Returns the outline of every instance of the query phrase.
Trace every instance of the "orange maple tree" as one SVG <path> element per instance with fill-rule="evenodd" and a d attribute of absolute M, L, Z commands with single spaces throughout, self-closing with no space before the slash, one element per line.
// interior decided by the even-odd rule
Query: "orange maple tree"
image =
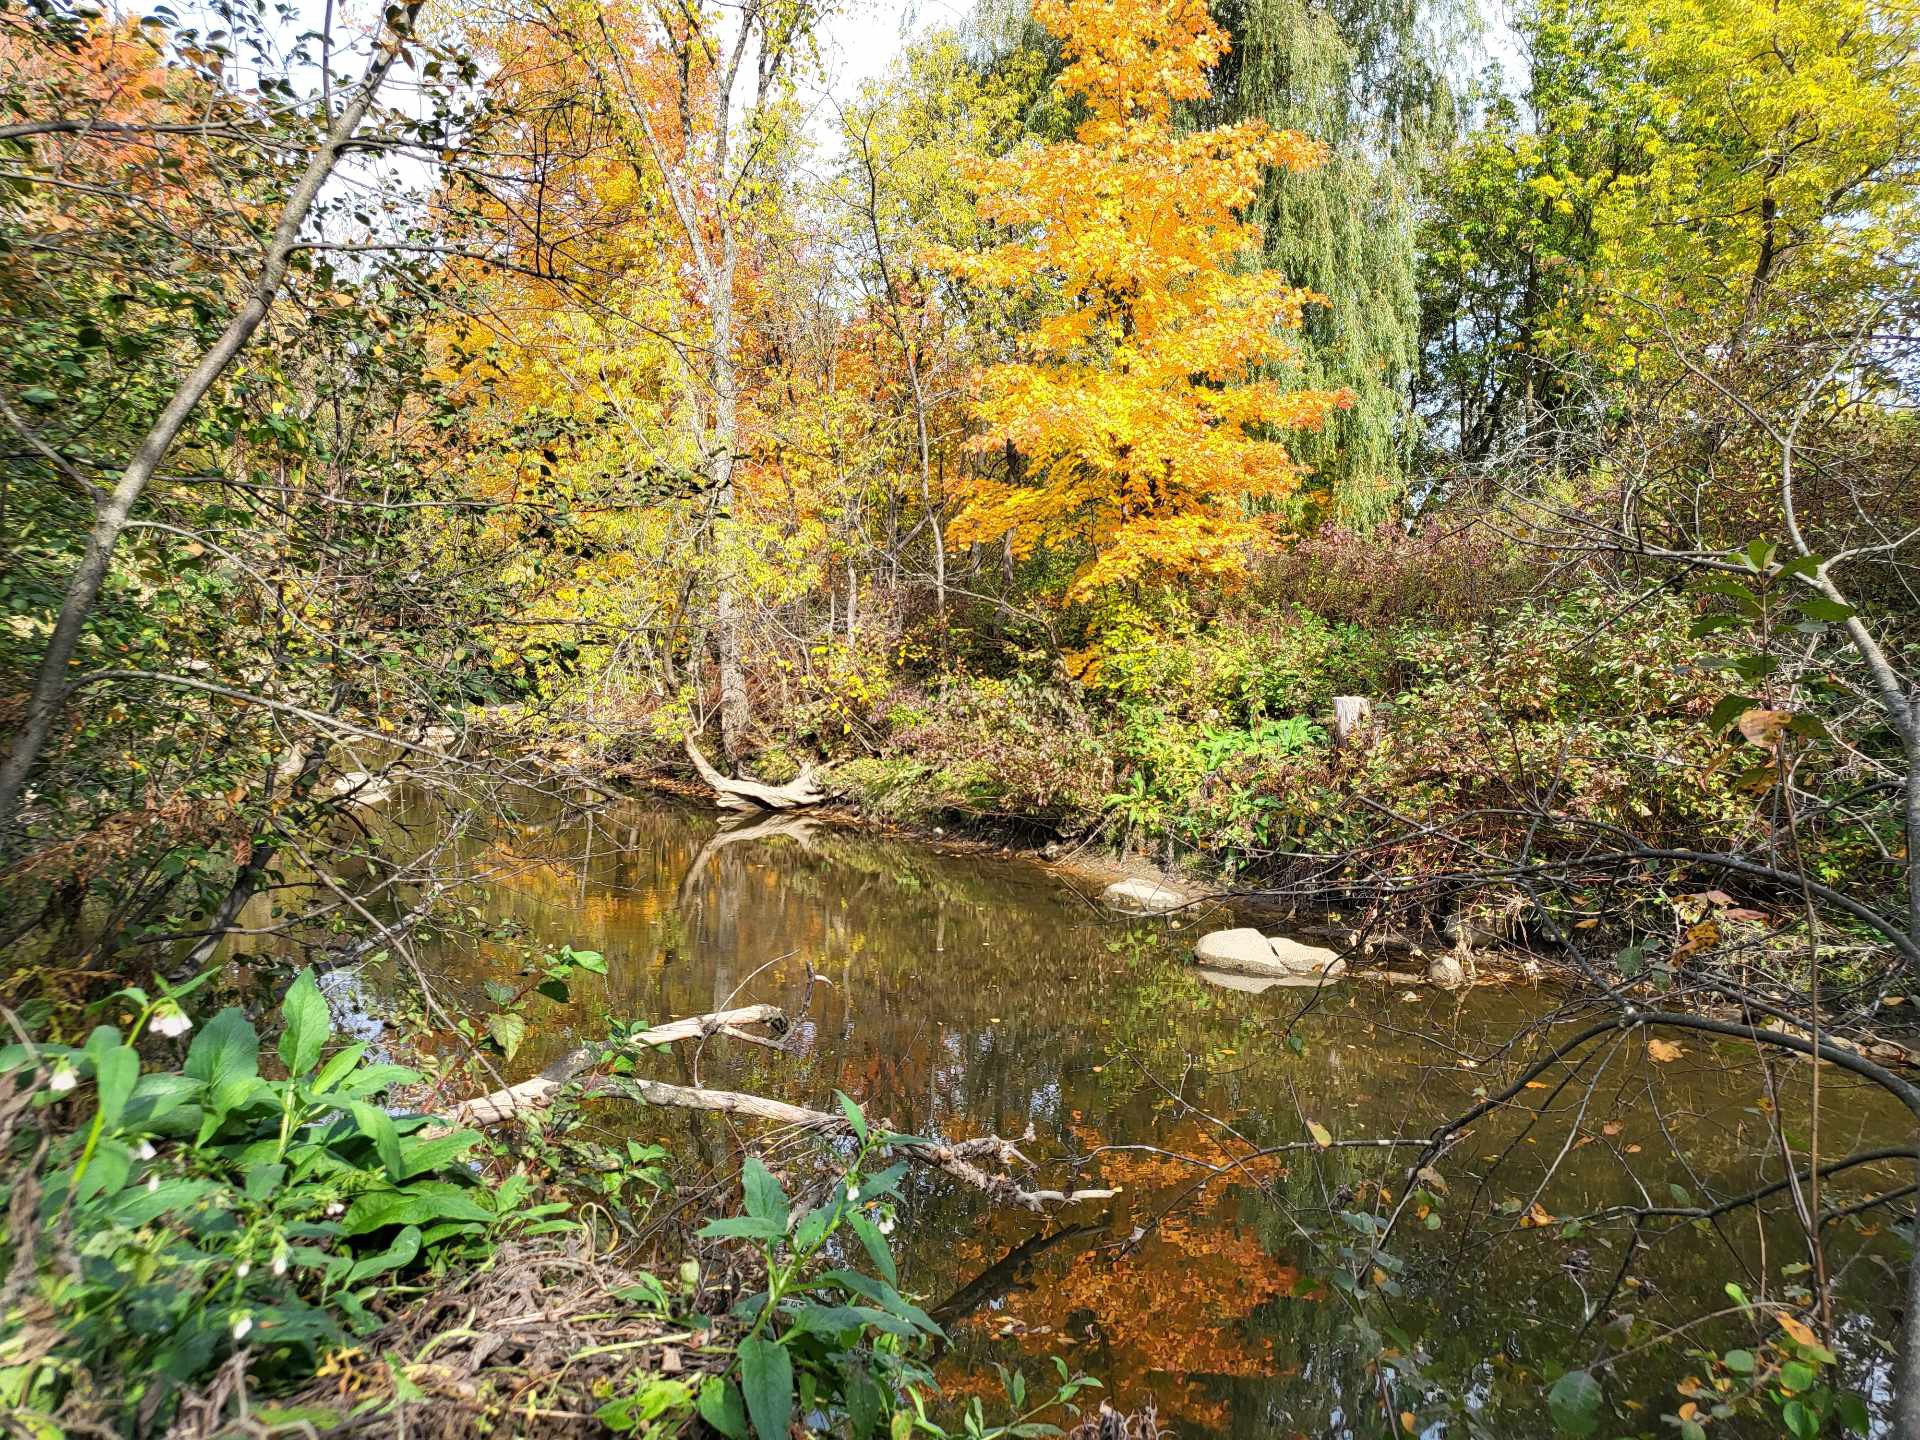
<path fill-rule="evenodd" d="M 1207 96 L 1211 71 L 1229 43 L 1202 0 L 1037 0 L 1034 17 L 1061 39 L 1067 63 L 1059 81 L 1084 116 L 1072 139 L 969 163 L 981 218 L 1016 237 L 982 252 L 938 252 L 934 262 L 979 287 L 1052 300 L 1018 338 L 1018 356 L 977 372 L 975 407 L 980 452 L 1008 455 L 1008 474 L 975 479 L 949 535 L 957 544 L 1008 539 L 1017 554 L 1045 545 L 1089 544 L 1093 553 L 1069 586 L 1069 598 L 1088 598 L 1103 587 L 1233 573 L 1274 531 L 1272 508 L 1255 505 L 1292 494 L 1306 472 L 1280 437 L 1289 430 L 1318 427 L 1330 411 L 1349 403 L 1347 392 L 1293 388 L 1277 373 L 1296 353 L 1287 333 L 1299 328 L 1305 307 L 1325 299 L 1258 265 L 1261 229 L 1243 217 L 1270 166 L 1304 171 L 1323 162 L 1324 147 L 1302 135 L 1253 121 L 1181 134 L 1175 105 Z"/>

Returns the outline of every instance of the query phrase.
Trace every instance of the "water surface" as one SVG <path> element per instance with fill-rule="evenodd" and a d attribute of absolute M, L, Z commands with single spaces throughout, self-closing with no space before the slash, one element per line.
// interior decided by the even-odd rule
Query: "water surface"
<path fill-rule="evenodd" d="M 660 1021 L 734 1004 L 773 1001 L 797 1014 L 791 1044 L 780 1054 L 723 1040 L 655 1064 L 659 1076 L 826 1106 L 839 1088 L 900 1130 L 951 1139 L 991 1133 L 1019 1140 L 1048 1185 L 1119 1187 L 1119 1196 L 1046 1218 L 989 1208 L 979 1194 L 932 1174 L 914 1174 L 896 1240 L 904 1289 L 922 1295 L 953 1336 L 939 1369 L 951 1394 L 998 1395 L 994 1361 L 1050 1375 L 1052 1355 L 1102 1378 L 1116 1406 L 1151 1404 L 1180 1433 L 1274 1436 L 1393 1433 L 1407 1411 L 1425 1435 L 1549 1435 L 1541 1391 L 1569 1360 L 1589 1362 L 1636 1320 L 1670 1325 L 1724 1307 L 1729 1279 L 1756 1295 L 1783 1295 L 1805 1250 L 1784 1226 L 1760 1232 L 1746 1215 L 1653 1237 L 1616 1287 L 1630 1238 L 1624 1225 L 1568 1236 L 1560 1219 L 1616 1205 L 1735 1193 L 1768 1175 L 1762 1082 L 1740 1057 L 1689 1042 L 1680 1058 L 1654 1065 L 1637 1039 L 1599 1050 L 1569 1085 L 1558 1071 L 1521 1108 L 1483 1122 L 1439 1164 L 1447 1192 L 1430 1223 L 1409 1214 L 1379 1267 L 1364 1260 L 1363 1216 L 1393 1209 L 1405 1163 L 1375 1151 L 1318 1147 L 1310 1123 L 1338 1141 L 1423 1134 L 1487 1083 L 1500 1042 L 1556 1001 L 1531 989 L 1478 989 L 1463 996 L 1370 983 L 1252 993 L 1210 985 L 1187 962 L 1198 931 L 1238 923 L 1226 910 L 1146 922 L 1116 919 L 1093 903 L 1098 884 L 1029 862 L 947 854 L 890 837 L 821 825 L 728 832 L 707 811 L 630 803 L 569 827 L 528 818 L 468 847 L 499 878 L 470 900 L 504 938 L 430 944 L 423 955 L 443 1001 L 484 1012 L 483 983 L 516 978 L 530 947 L 600 950 L 610 971 L 563 1006 L 541 1001 L 514 1071 L 527 1074 L 619 1019 Z M 1832 1229 L 1829 1262 L 1841 1268 L 1851 1379 L 1870 1391 L 1885 1386 L 1876 1344 L 1898 1292 L 1894 1249 L 1869 1218 Z M 1752 1324 L 1734 1319 L 1647 1349 L 1607 1377 L 1632 1431 L 1673 1434 L 1659 1416 L 1681 1404 L 1672 1387 L 1698 1368 L 1688 1343 L 1752 1344 Z M 689 1164 L 734 1162 L 747 1132 L 707 1117 L 618 1106 L 600 1119 L 616 1133 L 669 1145 Z M 1827 1072 L 1824 1149 L 1901 1140 L 1906 1131 L 1879 1095 Z M 1855 1172 L 1828 1193 L 1836 1203 L 1903 1183 L 1886 1170 Z M 1795 1115 L 1807 1069 L 1775 1072 L 1782 1113 Z M 1292 1142 L 1306 1147 L 1234 1167 L 1252 1148 Z M 1473 1420 L 1446 1419 L 1441 1395 L 1464 1397 Z M 1330 1280 L 1344 1261 L 1361 1295 Z"/>

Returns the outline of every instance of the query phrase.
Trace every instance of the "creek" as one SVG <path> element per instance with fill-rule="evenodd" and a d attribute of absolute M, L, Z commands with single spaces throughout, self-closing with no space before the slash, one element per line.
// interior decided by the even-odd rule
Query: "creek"
<path fill-rule="evenodd" d="M 1806 1256 L 1796 1231 L 1739 1212 L 1713 1224 L 1653 1224 L 1616 1290 L 1631 1227 L 1564 1220 L 1619 1204 L 1670 1205 L 1737 1193 L 1779 1172 L 1752 1057 L 1698 1042 L 1657 1064 L 1638 1038 L 1599 1048 L 1579 1074 L 1551 1073 L 1519 1105 L 1483 1120 L 1438 1165 L 1447 1189 L 1428 1219 L 1411 1207 L 1376 1262 L 1363 1261 L 1368 1221 L 1397 1200 L 1406 1160 L 1376 1149 L 1317 1146 L 1313 1125 L 1337 1142 L 1425 1134 L 1499 1072 L 1494 1050 L 1557 1002 L 1531 987 L 1481 987 L 1458 994 L 1361 982 L 1253 993 L 1208 984 L 1188 962 L 1197 933 L 1244 921 L 1222 907 L 1170 919 L 1125 920 L 1100 909 L 1098 883 L 1028 861 L 957 854 L 825 823 L 742 837 L 722 831 L 709 811 L 631 801 L 566 826 L 527 816 L 462 843 L 467 865 L 492 877 L 461 893 L 500 938 L 424 941 L 420 958 L 442 1004 L 484 1014 L 486 981 L 515 979 L 529 947 L 599 950 L 610 970 L 560 1004 L 540 1000 L 509 1079 L 531 1073 L 616 1020 L 662 1020 L 766 1000 L 797 1017 L 782 1053 L 716 1038 L 698 1056 L 646 1059 L 660 1077 L 828 1107 L 838 1088 L 902 1131 L 954 1140 L 990 1132 L 1019 1140 L 1050 1185 L 1119 1187 L 1118 1197 L 1047 1217 L 990 1208 L 981 1195 L 928 1172 L 912 1174 L 895 1241 L 903 1290 L 919 1295 L 952 1336 L 938 1369 L 950 1395 L 999 1397 L 995 1363 L 1024 1367 L 1038 1388 L 1057 1357 L 1104 1380 L 1107 1400 L 1124 1410 L 1151 1403 L 1178 1434 L 1384 1435 L 1444 1393 L 1465 1411 L 1415 1428 L 1425 1436 L 1552 1434 L 1543 1393 L 1560 1370 L 1642 1342 L 1622 1338 L 1728 1309 L 1727 1282 L 1777 1298 Z M 1872 1214 L 1829 1229 L 1847 1382 L 1882 1399 L 1900 1255 Z M 1604 1373 L 1609 1396 L 1640 1433 L 1668 1434 L 1694 1344 L 1753 1344 L 1755 1322 L 1736 1315 L 1647 1347 Z M 665 1144 L 689 1167 L 737 1164 L 739 1136 L 720 1117 L 596 1104 L 592 1123 L 610 1137 Z M 1823 1076 L 1823 1154 L 1906 1137 L 1900 1114 L 1882 1096 L 1829 1069 Z M 1828 1204 L 1895 1188 L 1911 1176 L 1877 1166 L 1833 1182 Z M 1774 1075 L 1789 1134 L 1801 1123 L 1808 1070 L 1785 1065 Z M 1419 1354 L 1419 1374 L 1381 1362 L 1382 1351 Z M 1235 1167 L 1254 1146 L 1304 1146 Z"/>

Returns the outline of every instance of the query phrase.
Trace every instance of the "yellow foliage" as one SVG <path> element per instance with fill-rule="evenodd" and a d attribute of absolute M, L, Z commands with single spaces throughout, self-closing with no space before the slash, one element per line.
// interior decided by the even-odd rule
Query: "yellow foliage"
<path fill-rule="evenodd" d="M 1296 354 L 1288 336 L 1320 297 L 1255 264 L 1262 232 L 1243 217 L 1270 167 L 1304 170 L 1322 162 L 1324 148 L 1300 134 L 1249 122 L 1192 133 L 1175 133 L 1174 103 L 1203 97 L 1227 37 L 1198 0 L 1039 0 L 1034 16 L 1061 38 L 1067 62 L 1059 84 L 1080 100 L 1085 116 L 1073 139 L 966 164 L 982 221 L 1015 239 L 977 251 L 938 250 L 932 262 L 981 288 L 1037 296 L 1044 311 L 1020 336 L 1019 355 L 976 373 L 977 452 L 1010 456 L 1006 474 L 979 476 L 967 486 L 949 536 L 957 544 L 1008 538 L 1018 554 L 1043 546 L 1087 544 L 1093 553 L 1069 587 L 1069 598 L 1085 598 L 1100 588 L 1195 576 L 1230 577 L 1277 531 L 1259 506 L 1294 493 L 1306 472 L 1277 435 L 1318 425 L 1348 394 L 1292 388 L 1275 376 Z"/>

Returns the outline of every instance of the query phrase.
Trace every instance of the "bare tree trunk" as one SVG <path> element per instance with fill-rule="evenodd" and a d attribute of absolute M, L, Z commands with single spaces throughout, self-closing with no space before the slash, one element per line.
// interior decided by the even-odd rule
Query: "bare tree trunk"
<path fill-rule="evenodd" d="M 288 197 L 264 255 L 259 278 L 251 296 L 179 386 L 134 453 L 113 491 L 100 504 L 81 562 L 71 578 L 18 731 L 0 772 L 0 845 L 15 832 L 21 794 L 65 706 L 69 667 L 108 574 L 115 548 L 145 490 L 192 413 L 245 347 L 265 318 L 284 280 L 302 229 L 337 160 L 364 120 L 400 52 L 402 35 L 410 32 L 422 0 L 411 0 L 394 32 L 376 47 L 360 88 L 332 124 Z"/>

